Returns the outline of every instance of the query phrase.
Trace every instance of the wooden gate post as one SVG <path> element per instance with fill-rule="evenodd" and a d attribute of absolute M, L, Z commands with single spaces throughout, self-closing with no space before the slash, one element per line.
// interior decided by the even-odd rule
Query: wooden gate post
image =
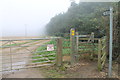
<path fill-rule="evenodd" d="M 79 51 L 79 34 L 80 33 L 76 32 L 76 53 L 78 56 L 77 55 L 76 58 L 76 62 L 80 61 L 79 60 L 79 55 L 78 55 Z"/>
<path fill-rule="evenodd" d="M 94 44 L 94 32 L 92 32 L 91 35 L 91 40 Z"/>
<path fill-rule="evenodd" d="M 98 70 L 100 71 L 102 67 L 101 66 L 101 47 L 102 49 L 101 44 L 101 40 L 99 38 L 98 47 Z"/>
<path fill-rule="evenodd" d="M 57 41 L 57 51 L 56 60 L 56 64 L 57 66 L 61 66 L 62 64 L 62 47 L 63 49 L 62 42 L 62 38 L 58 38 Z"/>
<path fill-rule="evenodd" d="M 74 64 L 75 62 L 75 43 L 76 45 L 75 40 L 75 29 L 73 28 L 71 28 L 70 33 L 70 37 L 71 49 L 71 64 Z"/>
<path fill-rule="evenodd" d="M 92 32 L 91 35 L 91 41 L 94 45 L 94 32 Z M 91 59 L 93 59 L 93 56 L 95 52 L 94 47 L 95 46 L 91 46 L 93 47 L 93 53 L 91 53 Z"/>

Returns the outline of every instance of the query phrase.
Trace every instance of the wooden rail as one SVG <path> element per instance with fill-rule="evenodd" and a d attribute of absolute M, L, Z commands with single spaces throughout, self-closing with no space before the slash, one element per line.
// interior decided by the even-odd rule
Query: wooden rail
<path fill-rule="evenodd" d="M 79 38 L 79 40 L 89 40 L 89 38 Z M 94 38 L 94 40 L 99 40 L 99 38 Z"/>

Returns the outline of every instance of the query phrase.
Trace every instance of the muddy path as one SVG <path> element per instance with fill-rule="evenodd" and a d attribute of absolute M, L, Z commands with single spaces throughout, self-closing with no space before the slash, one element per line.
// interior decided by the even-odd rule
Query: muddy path
<path fill-rule="evenodd" d="M 23 77 L 24 78 L 30 77 L 31 75 L 31 78 L 35 78 L 36 76 L 36 78 L 40 77 L 38 78 L 41 78 L 40 74 L 41 75 L 39 71 L 33 68 L 29 69 L 19 70 L 13 70 L 17 68 L 17 69 L 20 68 L 24 68 L 27 63 L 28 65 L 30 61 L 29 60 L 29 56 L 33 55 L 31 54 L 31 50 L 33 53 L 36 49 L 37 48 L 45 43 L 49 41 L 50 40 L 39 40 L 41 41 L 37 41 L 30 43 L 21 45 L 23 46 L 27 46 L 29 47 L 24 47 L 20 48 L 18 47 L 11 49 L 11 53 L 15 53 L 11 55 L 9 55 L 10 53 L 10 49 L 3 49 L 3 55 L 2 55 L 3 57 L 2 62 L 5 63 L 7 63 L 2 65 L 3 70 L 7 70 L 9 71 L 5 71 L 1 74 L 3 74 L 3 77 L 19 78 Z M 10 74 L 8 73 L 12 73 L 11 72 L 15 74 Z M 17 66 L 19 65 L 24 65 L 22 66 Z M 37 77 L 37 74 L 39 76 Z M 7 61 L 6 59 L 7 57 Z M 12 66 L 11 64 L 12 62 Z M 33 74 L 34 72 L 34 76 Z M 20 54 L 21 53 L 23 54 Z M 21 76 L 18 76 L 19 75 Z"/>
<path fill-rule="evenodd" d="M 15 72 L 11 74 L 7 74 L 2 77 L 6 78 L 46 78 L 40 73 L 42 73 L 39 69 L 35 68 L 29 68 L 31 69 L 26 69 Z"/>

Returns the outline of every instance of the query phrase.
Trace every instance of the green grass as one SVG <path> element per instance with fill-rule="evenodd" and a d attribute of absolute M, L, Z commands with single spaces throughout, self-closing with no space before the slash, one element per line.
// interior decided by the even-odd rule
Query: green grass
<path fill-rule="evenodd" d="M 98 50 L 98 43 L 93 43 L 95 44 L 91 43 L 80 43 L 80 44 L 79 48 L 81 52 L 79 53 L 84 53 L 88 52 L 91 53 L 92 52 L 93 54 L 93 50 L 95 54 Z M 90 46 L 87 46 L 88 45 Z"/>
<path fill-rule="evenodd" d="M 63 50 L 63 55 L 68 54 L 72 53 L 71 52 L 71 49 L 69 48 L 64 48 L 65 47 L 70 47 L 70 41 L 67 41 L 63 40 Z"/>
<path fill-rule="evenodd" d="M 42 51 L 47 50 L 47 46 L 41 46 L 36 49 L 36 52 L 39 52 L 32 55 L 34 56 L 35 55 L 45 55 L 42 57 L 34 57 L 31 59 L 37 59 L 44 58 L 48 58 L 50 60 L 55 60 L 56 54 L 55 56 L 56 53 L 56 48 L 57 50 L 56 44 L 56 40 L 52 40 L 48 42 L 43 45 L 52 44 L 54 44 L 54 48 L 55 50 L 54 51 L 50 51 L 40 52 L 38 51 Z M 71 47 L 70 46 L 70 41 L 63 41 L 63 47 Z M 66 49 L 63 48 L 63 55 L 66 54 L 70 54 L 70 48 L 66 48 Z M 32 62 L 36 63 L 34 62 L 40 62 L 49 61 L 46 59 L 42 59 L 40 60 L 36 60 Z M 48 55 L 52 53 L 55 53 L 54 55 Z"/>
<path fill-rule="evenodd" d="M 48 60 L 55 60 L 56 55 L 54 54 L 53 55 L 50 55 L 51 53 L 56 53 L 56 41 L 55 40 L 52 40 L 44 44 L 43 44 L 43 46 L 41 46 L 36 49 L 36 52 L 38 52 L 38 53 L 33 54 L 33 56 L 35 55 L 42 55 L 43 57 L 33 57 L 32 59 L 38 59 L 38 60 L 31 61 L 35 63 L 35 62 L 44 62 L 44 61 L 48 61 Z M 45 50 L 47 50 L 47 44 L 54 44 L 54 49 L 55 49 L 54 51 L 45 51 Z M 44 52 L 39 52 L 39 51 L 44 51 Z M 41 58 L 43 58 L 42 60 Z M 45 59 L 44 58 L 45 58 Z M 40 60 L 39 60 L 40 59 Z"/>
<path fill-rule="evenodd" d="M 81 45 L 80 44 L 79 49 L 81 49 L 81 52 L 79 53 L 84 53 L 89 52 L 89 53 L 94 51 L 96 53 L 98 50 L 98 44 L 96 43 L 92 44 L 94 43 L 80 43 Z M 63 55 L 66 54 L 70 54 L 71 53 L 71 49 L 69 48 L 64 49 L 64 48 L 63 49 Z M 70 47 L 70 41 L 63 41 L 63 47 L 65 47 Z M 92 47 L 87 46 L 85 45 L 90 45 Z"/>

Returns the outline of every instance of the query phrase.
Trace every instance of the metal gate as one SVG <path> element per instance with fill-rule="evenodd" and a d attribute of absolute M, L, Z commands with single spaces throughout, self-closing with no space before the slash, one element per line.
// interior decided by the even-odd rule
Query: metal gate
<path fill-rule="evenodd" d="M 42 66 L 54 64 L 56 55 L 56 41 L 55 39 L 45 38 L 39 38 L 37 39 L 24 39 L 8 40 L 0 40 L 0 42 L 3 44 L 0 46 L 1 52 L 2 50 L 2 55 L 0 55 L 2 58 L 2 63 L 1 61 L 2 66 L 2 70 L 1 70 L 2 72 L 18 70 L 20 69 L 33 67 Z M 49 48 L 51 49 L 48 49 Z"/>

